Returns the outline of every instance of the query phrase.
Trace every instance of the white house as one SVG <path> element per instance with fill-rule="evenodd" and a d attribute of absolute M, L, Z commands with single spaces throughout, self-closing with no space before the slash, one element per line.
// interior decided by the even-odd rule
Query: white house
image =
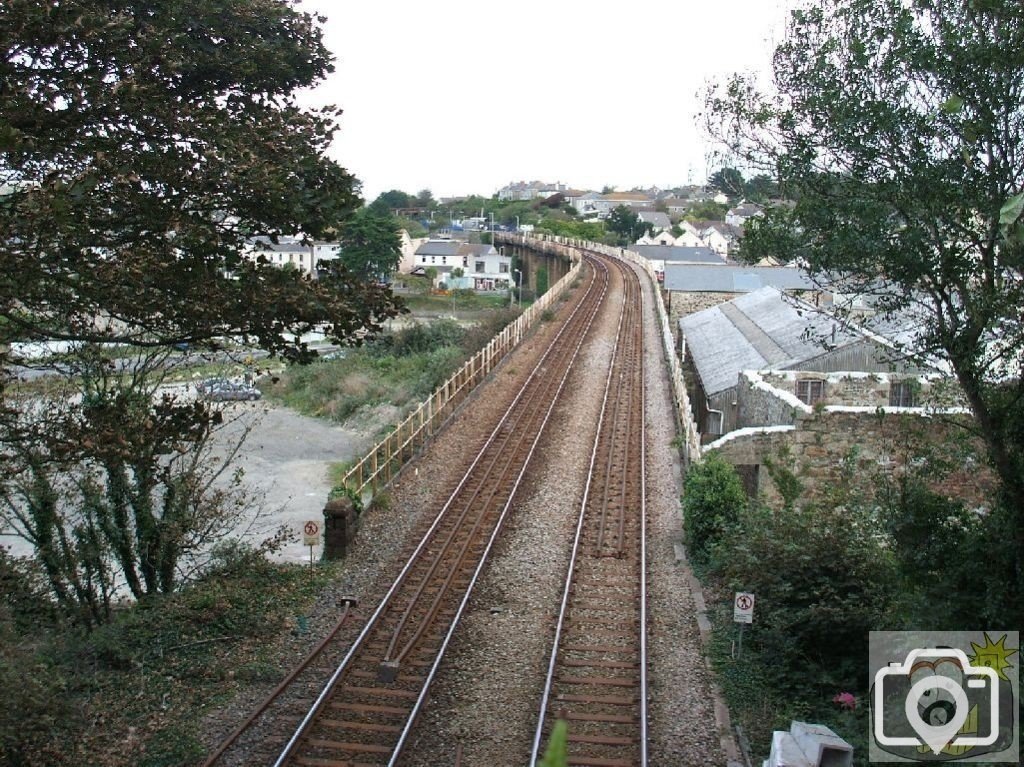
<path fill-rule="evenodd" d="M 741 227 L 752 217 L 764 215 L 763 208 L 753 203 L 742 202 L 727 212 L 725 220 L 726 223 L 734 226 Z"/>
<path fill-rule="evenodd" d="M 670 246 L 675 244 L 676 238 L 668 231 L 662 231 L 654 235 L 645 235 L 636 241 L 635 245 L 655 245 Z"/>
<path fill-rule="evenodd" d="M 728 255 L 729 249 L 729 240 L 720 230 L 713 226 L 708 226 L 701 231 L 701 238 L 705 245 L 717 253 L 724 257 Z"/>
<path fill-rule="evenodd" d="M 248 240 L 243 251 L 244 256 L 253 261 L 264 259 L 269 263 L 282 268 L 288 266 L 315 277 L 318 266 L 321 262 L 337 259 L 341 246 L 335 242 L 316 241 L 308 246 L 296 237 L 279 237 L 277 243 L 272 242 L 270 238 L 260 236 Z"/>
<path fill-rule="evenodd" d="M 655 211 L 641 211 L 637 213 L 641 222 L 651 224 L 655 232 L 662 232 L 671 228 L 672 224 L 667 214 L 663 212 Z"/>
<path fill-rule="evenodd" d="M 451 240 L 429 240 L 419 246 L 415 253 L 415 265 L 411 273 L 425 275 L 428 268 L 433 268 L 437 273 L 435 284 L 444 283 L 447 287 L 488 291 L 510 289 L 512 280 L 511 258 L 498 251 L 493 245 L 473 244 Z M 451 272 L 458 268 L 462 273 L 462 277 L 452 277 Z"/>
<path fill-rule="evenodd" d="M 692 227 L 688 229 L 684 228 L 681 234 L 676 238 L 672 244 L 678 247 L 705 247 L 706 245 L 702 238 L 692 231 Z"/>

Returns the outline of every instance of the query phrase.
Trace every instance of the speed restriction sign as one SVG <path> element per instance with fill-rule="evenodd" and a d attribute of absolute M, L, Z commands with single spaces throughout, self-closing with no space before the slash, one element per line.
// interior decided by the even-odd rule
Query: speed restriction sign
<path fill-rule="evenodd" d="M 303 528 L 303 545 L 310 546 L 319 545 L 320 530 L 320 526 L 319 522 L 312 520 L 305 522 Z"/>

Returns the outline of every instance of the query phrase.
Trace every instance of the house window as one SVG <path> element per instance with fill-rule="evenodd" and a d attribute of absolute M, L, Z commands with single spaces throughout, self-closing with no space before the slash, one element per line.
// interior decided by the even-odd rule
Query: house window
<path fill-rule="evenodd" d="M 499 272 L 502 273 L 508 273 L 509 271 L 509 265 L 504 263 L 500 263 L 502 264 L 499 264 Z"/>
<path fill-rule="evenodd" d="M 468 268 L 468 257 L 464 256 L 463 258 L 462 256 L 462 265 L 464 268 Z"/>
<path fill-rule="evenodd" d="M 796 396 L 803 402 L 808 405 L 813 405 L 824 398 L 824 381 L 818 380 L 802 380 L 796 382 Z"/>
<path fill-rule="evenodd" d="M 446 258 L 446 256 L 442 256 L 442 264 L 446 264 L 447 263 Z"/>
<path fill-rule="evenodd" d="M 890 384 L 889 401 L 889 405 L 893 407 L 915 407 L 913 386 L 908 382 L 894 382 Z"/>
<path fill-rule="evenodd" d="M 485 273 L 485 261 L 475 261 L 475 271 L 478 273 Z"/>
<path fill-rule="evenodd" d="M 432 264 L 436 263 L 436 256 L 431 256 L 431 262 Z"/>

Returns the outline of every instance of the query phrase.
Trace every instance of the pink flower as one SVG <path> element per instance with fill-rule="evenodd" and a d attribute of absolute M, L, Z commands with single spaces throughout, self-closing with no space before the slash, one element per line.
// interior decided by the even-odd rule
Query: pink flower
<path fill-rule="evenodd" d="M 857 704 L 857 701 L 854 695 L 848 692 L 840 692 L 833 697 L 832 702 L 844 709 L 851 711 L 855 709 Z"/>

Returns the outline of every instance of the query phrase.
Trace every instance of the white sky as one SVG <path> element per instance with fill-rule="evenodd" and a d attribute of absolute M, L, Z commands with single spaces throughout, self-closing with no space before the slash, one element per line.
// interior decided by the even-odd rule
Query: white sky
<path fill-rule="evenodd" d="M 488 197 L 507 182 L 523 180 L 561 181 L 577 188 L 668 186 L 703 181 L 709 169 L 709 143 L 697 121 L 706 84 L 736 71 L 768 71 L 774 43 L 781 38 L 788 0 L 634 0 L 624 3 L 585 3 L 560 0 L 515 0 L 501 4 L 468 0 L 303 0 L 301 8 L 326 15 L 325 42 L 336 57 L 336 72 L 314 91 L 309 104 L 335 104 L 345 110 L 331 155 L 361 180 L 367 201 L 394 187 L 412 194 L 429 187 L 436 197 L 478 193 Z"/>

